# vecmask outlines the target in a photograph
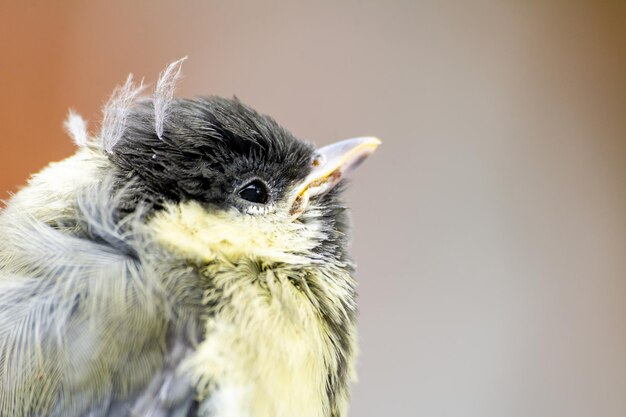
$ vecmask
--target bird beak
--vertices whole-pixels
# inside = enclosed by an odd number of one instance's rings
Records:
[[[382,142],[374,137],[359,137],[338,142],[318,149],[312,162],[313,169],[303,182],[296,189],[292,203],[290,213],[293,219],[297,218],[305,209],[311,197],[322,194],[330,190],[335,186],[347,175],[362,163],[367,157],[373,153]]]

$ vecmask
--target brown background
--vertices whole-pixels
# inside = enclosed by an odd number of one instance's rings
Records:
[[[626,416],[626,2],[467,1],[447,2],[415,1],[186,1],[31,1],[0,2],[0,195],[4,198],[48,162],[70,155],[74,148],[60,126],[70,106],[89,118],[91,129],[97,129],[100,107],[112,89],[131,72],[152,82],[167,62],[189,54],[179,95],[214,94],[233,95],[272,115],[298,135],[321,144],[356,135],[377,135],[385,141],[377,154],[360,169],[350,193],[356,225],[354,251],[360,267],[361,337],[360,383],[355,387],[351,416],[608,416]]]

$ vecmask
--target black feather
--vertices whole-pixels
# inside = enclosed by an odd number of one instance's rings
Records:
[[[222,207],[237,204],[232,193],[251,178],[261,178],[271,187],[273,200],[280,199],[287,187],[305,178],[310,171],[314,149],[312,145],[299,140],[280,126],[271,118],[260,114],[236,99],[211,98],[187,99],[176,99],[170,106],[162,138],[155,133],[153,104],[149,100],[134,108],[129,116],[124,136],[113,149],[110,158],[120,169],[120,182],[126,182],[130,177],[139,179],[141,197],[157,203],[162,200],[179,202],[192,199]]]

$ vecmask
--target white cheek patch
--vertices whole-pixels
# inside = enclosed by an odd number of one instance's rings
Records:
[[[170,206],[158,214],[149,222],[157,241],[170,250],[186,258],[201,263],[209,263],[223,257],[236,264],[244,258],[269,263],[305,264],[316,260],[312,250],[325,237],[320,227],[313,222],[305,224],[298,222],[291,222],[288,217],[276,212],[253,215],[240,213],[234,210],[228,211],[208,211],[195,201]]]

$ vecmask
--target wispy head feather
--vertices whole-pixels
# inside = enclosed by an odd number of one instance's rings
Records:
[[[64,127],[66,131],[72,139],[77,146],[83,147],[87,144],[88,140],[87,124],[85,120],[71,108],[68,113],[68,117],[64,123]]]
[[[106,152],[110,153],[115,145],[117,144],[124,134],[127,119],[131,109],[144,89],[143,81],[141,81],[137,87],[133,82],[133,77],[130,73],[124,85],[116,87],[111,97],[104,107],[103,112],[103,118],[101,136],[102,145]]]
[[[171,103],[176,85],[181,76],[182,63],[188,58],[184,57],[172,63],[161,73],[156,85],[154,93],[154,103],[155,129],[158,137],[161,139],[163,134],[164,124],[166,118],[169,105]]]

